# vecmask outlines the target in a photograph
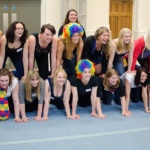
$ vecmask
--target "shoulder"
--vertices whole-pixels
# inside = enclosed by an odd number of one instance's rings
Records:
[[[37,39],[36,38],[35,35],[30,35],[28,39],[29,43],[30,41],[33,42]]]
[[[5,35],[3,35],[0,41],[1,41],[1,44],[5,44],[6,46],[7,40],[7,39]]]

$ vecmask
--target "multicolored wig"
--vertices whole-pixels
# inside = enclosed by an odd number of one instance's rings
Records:
[[[91,74],[94,75],[95,71],[95,64],[89,60],[87,59],[84,59],[80,60],[77,64],[75,68],[77,77],[78,79],[82,79],[82,75],[81,75],[85,68],[87,68],[91,70]]]
[[[83,29],[80,24],[76,23],[70,23],[66,25],[65,25],[63,29],[63,38],[66,39],[72,37],[75,32],[76,34],[76,32],[80,34],[80,36],[82,36],[84,32]]]

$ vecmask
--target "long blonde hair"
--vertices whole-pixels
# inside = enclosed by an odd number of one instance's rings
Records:
[[[38,78],[39,81],[37,86],[36,89],[36,93],[39,101],[40,99],[40,78],[39,74],[36,70],[32,69],[33,70],[29,70],[27,74],[27,77],[25,83],[26,98],[26,99],[31,102],[32,102],[31,94],[32,88],[31,82],[29,82],[33,79]]]
[[[150,28],[149,28],[146,33],[144,37],[145,42],[145,46],[149,51],[150,49]]]
[[[59,72],[63,73],[65,75],[65,79],[67,79],[67,74],[63,68],[60,67],[56,69],[54,73],[53,80],[52,79],[54,87],[57,83],[56,78],[57,80],[57,76]]]
[[[105,75],[103,82],[104,88],[107,90],[109,90],[110,86],[110,84],[108,80],[111,76],[116,75],[117,75],[118,79],[117,83],[114,87],[113,85],[113,88],[118,88],[120,84],[120,79],[118,74],[116,70],[111,68],[110,70],[109,68]]]
[[[121,29],[118,37],[117,48],[117,50],[121,53],[123,53],[124,46],[123,45],[123,38],[126,33],[130,33],[132,37],[132,33],[130,29],[128,28],[124,28],[122,29]],[[127,52],[129,52],[130,48],[131,50],[132,44],[132,39],[129,44],[127,46]]]
[[[109,34],[109,38],[107,43],[102,45],[102,50],[108,60],[109,54],[110,56],[111,46],[111,34],[110,30],[106,27],[101,27],[97,29],[94,36],[95,36],[95,37],[97,41],[98,37],[102,35],[103,33],[108,32]]]
[[[60,39],[58,42],[58,44],[62,44],[63,42],[64,46],[64,51],[63,49],[64,53],[65,58],[70,59],[72,59],[74,47],[74,43],[73,43],[71,38],[66,39],[68,40],[64,39]],[[80,38],[78,43],[77,46],[77,56],[81,50],[82,52],[82,47],[80,46],[84,43],[83,42],[82,38]]]

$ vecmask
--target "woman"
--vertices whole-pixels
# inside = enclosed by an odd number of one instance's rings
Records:
[[[114,65],[114,68],[119,72],[117,73],[121,76],[125,71],[124,65],[123,62],[123,56],[127,55],[128,53],[128,66],[127,71],[131,71],[132,62],[133,58],[133,53],[134,45],[132,39],[132,35],[131,30],[127,28],[124,28],[120,30],[119,36],[118,38],[113,40],[112,45],[112,47],[110,55],[108,64],[108,68],[112,68]]]
[[[62,65],[66,72],[69,79],[76,74],[75,71],[75,66],[77,62],[81,59],[81,57],[83,46],[83,42],[81,37],[83,34],[83,29],[79,24],[75,23],[68,23],[63,29],[63,36],[58,42],[57,59],[57,67],[60,67]]]
[[[6,68],[2,68],[1,70],[0,68],[0,119],[3,120],[7,119],[9,116],[10,111],[11,113],[15,112],[15,117],[14,121],[19,123],[22,122],[19,117],[19,101],[18,92],[19,88],[18,81],[15,77],[14,79],[12,72],[11,72],[7,69]],[[11,96],[12,94],[12,98]]]
[[[121,104],[122,110],[122,114],[123,116],[127,116],[127,117],[131,115],[127,112],[126,111],[126,104],[125,95],[125,91],[122,81],[120,79],[118,74],[116,70],[112,69],[108,69],[108,71],[107,71],[103,80],[101,80],[102,96],[102,100],[104,104],[108,104],[110,105],[113,99],[116,103],[117,104]]]
[[[83,59],[78,62],[76,66],[77,79],[75,78],[73,78],[71,82],[73,99],[72,112],[73,116],[76,118],[80,118],[80,116],[76,114],[77,101],[79,105],[79,106],[84,107],[92,105],[92,111],[91,116],[96,117],[102,118],[102,119],[106,117],[102,112],[101,108],[100,99],[100,94],[98,88],[98,79],[95,75],[94,77],[95,70],[95,66],[94,63],[93,63],[87,59]],[[97,109],[97,114],[96,112]]]
[[[70,9],[67,13],[63,24],[60,28],[58,34],[58,36],[61,36],[63,33],[63,29],[66,24],[72,23],[76,23],[80,24],[80,22],[78,20],[78,14],[76,10],[74,9]],[[83,41],[86,37],[86,34],[84,28],[82,27],[84,32],[82,37]]]
[[[0,52],[0,68],[5,67],[6,62],[7,58],[8,57],[9,57],[16,69],[16,71],[14,73],[15,76],[20,79],[23,78],[25,80],[28,69],[28,44],[27,40],[28,32],[26,28],[25,27],[24,23],[17,21],[16,21],[12,23],[8,28],[5,35],[2,36],[0,46],[1,51]]]
[[[29,42],[29,69],[33,69],[34,65],[34,60],[35,58],[39,71],[40,77],[44,79],[44,80],[49,77],[48,76],[52,77],[56,68],[56,60],[57,44],[57,40],[54,36],[54,35],[56,32],[54,26],[53,26],[49,24],[46,24],[41,27],[41,31],[40,33],[36,33],[32,35],[30,35],[28,40]],[[50,71],[51,69],[51,73],[50,75]],[[50,63],[51,65],[48,64]]]
[[[83,59],[88,59],[94,63],[96,67],[96,69],[95,73],[98,75],[99,75],[106,72],[107,66],[107,62],[109,57],[111,45],[110,32],[108,28],[106,27],[101,27],[97,29],[94,36],[90,36],[85,39],[85,41],[82,56]]]
[[[129,73],[127,72],[120,77],[124,80],[125,80],[126,99],[127,104],[126,105],[126,112],[127,110],[130,114],[132,113],[128,110],[129,106],[130,98],[131,95],[131,100],[136,103],[140,101],[142,99],[143,99],[145,111],[146,113],[150,113],[150,111],[148,107],[148,95],[147,91],[148,79],[148,74],[145,68],[141,67],[142,68],[138,68],[136,72],[135,71],[131,73]]]
[[[66,113],[66,117],[69,119],[75,119],[70,113],[70,107],[69,102],[71,89],[70,87],[70,83],[67,79],[67,75],[63,68],[57,68],[55,71],[53,78],[48,78],[45,82],[45,96],[44,113],[43,120],[48,120],[48,118],[49,102],[50,102],[55,105],[58,109],[62,109],[65,108]]]
[[[44,98],[44,82],[40,77],[37,71],[35,70],[32,70],[28,71],[26,80],[25,81],[25,82],[20,81],[19,86],[19,92],[20,108],[23,122],[27,122],[29,119],[30,118],[26,117],[26,113],[24,112],[32,112],[36,110],[37,110],[37,116],[33,118],[34,120],[39,121],[41,120],[42,110]]]
[[[150,28],[149,28],[146,33],[145,36],[142,36],[135,40],[134,41],[134,48],[133,57],[133,61],[131,70],[133,71],[135,69],[137,58],[139,62],[140,62],[141,66],[145,67],[147,71],[150,71]]]

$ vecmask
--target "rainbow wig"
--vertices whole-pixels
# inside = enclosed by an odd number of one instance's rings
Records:
[[[64,39],[66,39],[72,37],[75,32],[76,34],[76,32],[80,34],[80,36],[82,36],[84,32],[83,30],[83,26],[82,28],[81,25],[77,23],[70,23],[66,25],[65,25],[63,29],[63,35],[62,35]]]
[[[75,68],[77,77],[78,79],[82,79],[82,75],[81,75],[85,68],[87,68],[91,70],[91,74],[94,75],[95,71],[95,64],[89,60],[87,59],[84,59],[80,60],[77,64]]]

